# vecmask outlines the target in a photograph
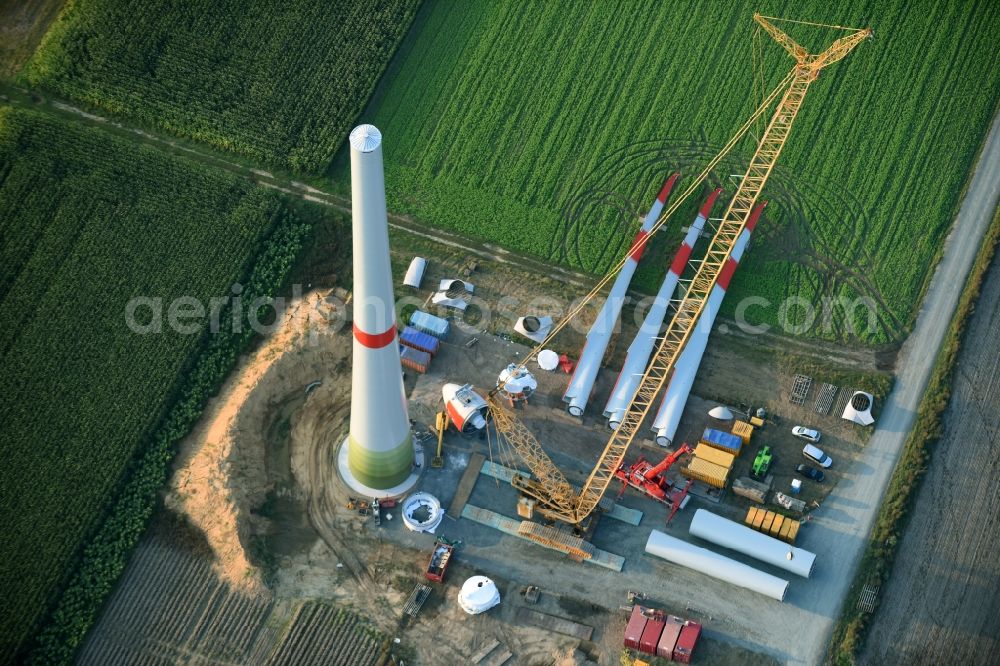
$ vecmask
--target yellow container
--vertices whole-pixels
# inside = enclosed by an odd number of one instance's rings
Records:
[[[757,513],[759,508],[752,506],[748,508],[747,514],[744,521],[746,525],[752,526]]]
[[[732,454],[712,447],[706,444],[702,443],[697,445],[694,451],[694,456],[699,459],[724,467],[727,471],[732,469],[736,457]]]
[[[711,486],[719,488],[725,487],[729,470],[723,467],[699,458],[693,458],[687,467],[682,469],[682,473],[689,478],[700,480]]]
[[[743,421],[736,420],[733,425],[731,430],[732,434],[738,435],[742,439],[744,446],[749,444],[754,430],[754,426]]]
[[[785,520],[784,516],[780,514],[776,514],[770,528],[769,533],[772,536],[777,536],[780,532],[782,524]]]
[[[750,420],[750,424],[754,426],[755,427],[763,427],[764,425],[764,420],[756,417],[751,417]]]
[[[786,523],[790,523],[789,529],[784,539],[787,543],[794,544],[802,521],[794,520],[786,521]]]

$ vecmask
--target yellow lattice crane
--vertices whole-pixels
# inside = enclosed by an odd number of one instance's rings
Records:
[[[626,452],[689,338],[779,156],[810,85],[822,69],[845,57],[856,46],[872,34],[871,30],[824,26],[849,31],[823,52],[812,55],[771,22],[781,20],[754,14],[754,20],[797,61],[792,70],[765,98],[763,102],[723,149],[664,213],[653,228],[654,233],[689,195],[695,191],[714,168],[780,95],[780,101],[774,111],[735,194],[683,298],[674,313],[618,429],[614,431],[582,488],[578,491],[551,460],[533,434],[491,395],[488,399],[497,432],[531,472],[532,478],[516,473],[511,483],[524,494],[535,500],[535,509],[548,518],[575,525],[580,524],[594,511],[623,460]],[[587,298],[567,315],[522,363],[526,363],[556,335],[621,269],[623,261],[591,291]],[[636,244],[646,243],[642,237]]]

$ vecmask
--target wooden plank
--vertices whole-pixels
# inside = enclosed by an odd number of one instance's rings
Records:
[[[479,453],[473,453],[457,487],[455,495],[447,512],[451,516],[457,518],[462,515],[462,512],[470,496],[485,461],[485,456]]]
[[[482,666],[501,666],[507,662],[511,658],[512,654],[509,650],[505,649],[499,651],[483,663]]]
[[[517,617],[520,621],[558,633],[585,640],[590,640],[593,632],[593,627],[556,616],[521,607],[518,611]]]
[[[492,638],[487,644],[470,658],[471,663],[477,664],[481,661],[501,643],[496,638]]]

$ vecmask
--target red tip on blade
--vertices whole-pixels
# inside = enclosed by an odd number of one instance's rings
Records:
[[[679,173],[673,173],[668,179],[663,186],[657,198],[657,200],[664,205],[676,181],[680,175]]]
[[[745,227],[750,233],[754,230],[760,216],[768,203],[766,200],[757,204],[751,212]]]
[[[669,271],[678,276],[682,274],[692,252],[692,248],[685,243],[683,243],[675,255]]]
[[[722,188],[716,188],[707,198],[698,214],[707,219],[709,216],[712,208],[718,196],[723,192]]]
[[[737,261],[730,257],[722,269],[717,281],[717,286],[721,288],[724,292],[727,290],[731,279],[738,265]]]
[[[646,240],[648,236],[647,232],[640,230],[636,235],[633,241],[629,255],[634,261],[638,262],[641,258],[644,252],[646,245]]]

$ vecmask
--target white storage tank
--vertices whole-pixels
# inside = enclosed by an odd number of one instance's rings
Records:
[[[648,539],[645,551],[675,564],[687,567],[723,581],[754,591],[782,602],[787,591],[788,581],[769,574],[709,550],[698,547],[653,529]]]
[[[702,509],[698,509],[688,529],[692,535],[723,547],[729,548],[800,576],[808,578],[813,568],[816,556],[812,553],[789,544]]]

